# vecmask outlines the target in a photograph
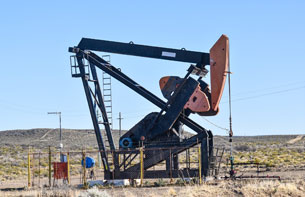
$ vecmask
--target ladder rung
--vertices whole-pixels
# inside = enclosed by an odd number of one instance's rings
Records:
[[[103,100],[106,111],[106,114],[108,118],[108,123],[103,123],[105,126],[105,124],[112,125],[112,97],[111,82],[111,78],[112,78],[108,73],[104,72],[103,73],[102,77],[103,83]],[[109,143],[108,139],[107,142]],[[109,147],[108,145],[107,147]]]
[[[111,126],[111,123],[103,122],[99,121],[101,122],[98,122],[98,124],[110,124]]]

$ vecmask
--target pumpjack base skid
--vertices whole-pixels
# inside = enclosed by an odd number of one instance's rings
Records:
[[[219,102],[223,89],[226,76],[226,71],[228,64],[228,38],[223,35],[212,48],[210,52],[212,54],[183,50],[115,42],[83,38],[77,47],[69,47],[69,51],[76,54],[70,58],[71,65],[72,77],[81,78],[85,92],[97,141],[105,171],[105,179],[114,179],[139,178],[139,174],[134,172],[140,172],[143,165],[144,174],[144,178],[163,178],[194,177],[199,175],[208,176],[210,163],[213,158],[213,135],[211,131],[205,129],[188,117],[192,113],[197,113],[200,115],[214,115],[218,113],[218,108]],[[120,146],[118,150],[115,146],[103,97],[98,78],[96,68],[100,69],[136,92],[160,108],[160,112],[152,113],[147,116],[120,138]],[[151,93],[101,57],[92,52],[92,50],[96,51],[113,53],[193,63],[189,68],[184,78],[163,78],[160,81],[160,87],[168,102],[166,102]],[[196,145],[200,145],[200,155],[201,165],[199,169],[194,169],[189,166],[184,169],[179,169],[179,154],[188,150]],[[211,91],[206,83],[200,79],[207,74],[206,65],[211,65],[212,76],[211,76],[212,87]],[[102,123],[105,130],[107,139],[103,139],[99,122],[95,111],[99,109],[103,119]],[[183,138],[182,125],[187,126],[197,134],[188,138]],[[151,170],[152,167],[163,161],[166,161],[166,170]],[[144,152],[143,164],[139,161],[134,160],[140,153],[141,148]],[[200,77],[196,80],[189,76],[195,74]],[[177,80],[176,84],[171,82],[173,79]],[[212,77],[216,79],[213,82]],[[109,149],[106,148],[109,143]],[[105,154],[108,152],[112,154]],[[130,164],[134,161],[133,165]]]
[[[183,169],[181,170],[160,170],[146,171],[144,172],[144,176],[143,178],[147,179],[151,179],[170,178],[193,177],[199,177],[199,174],[198,169]],[[139,174],[137,174],[133,172],[123,172],[125,171],[121,172],[119,178],[114,177],[116,178],[113,179],[140,179]]]

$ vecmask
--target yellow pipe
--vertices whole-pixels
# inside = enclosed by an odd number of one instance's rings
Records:
[[[143,186],[144,171],[144,167],[143,163],[144,165],[143,156],[143,148],[140,148],[140,169],[141,167],[140,171],[141,175],[140,173],[141,181],[141,186]]]
[[[198,147],[198,163],[199,167],[198,165],[199,175],[199,184],[203,183],[202,182],[202,178],[201,175],[202,177],[201,172],[201,150],[199,145]]]
[[[30,148],[29,146],[28,153],[28,188],[32,187],[31,186],[31,169],[30,171],[31,165],[30,152]]]

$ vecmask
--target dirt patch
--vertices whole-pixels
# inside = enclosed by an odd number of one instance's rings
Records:
[[[304,189],[305,181],[303,180],[295,180],[290,182],[268,181],[222,181],[212,182],[200,185],[188,186],[182,186],[151,187],[133,188],[128,187],[126,188],[107,188],[109,189],[93,187],[93,188],[86,190],[81,190],[76,188],[66,187],[49,189],[45,188],[46,189],[33,190],[0,192],[0,196],[83,196],[81,197],[90,196],[101,196],[106,197],[110,196],[119,197],[123,196],[130,197],[145,196],[154,197],[161,196],[168,197],[175,196],[179,197],[218,196],[268,196],[302,196],[305,192],[305,187]]]
[[[301,136],[297,136],[296,138],[292,139],[287,142],[289,144],[295,144],[297,142],[302,140],[303,139],[303,135],[299,135]]]

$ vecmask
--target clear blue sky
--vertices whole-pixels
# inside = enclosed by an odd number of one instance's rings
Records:
[[[293,134],[305,134],[305,128],[305,12],[305,1],[280,1],[275,1],[201,1],[58,1],[3,1],[0,8],[1,41],[0,130],[39,128],[58,128],[58,120],[56,116],[47,115],[47,111],[59,111],[63,113],[62,122],[63,128],[92,128],[92,125],[81,81],[70,76],[70,72],[68,47],[77,45],[81,38],[85,37],[141,44],[178,48],[207,52],[222,33],[230,37],[230,53],[232,76],[232,98],[233,128],[235,135]],[[189,64],[115,55],[111,55],[112,65],[120,67],[123,71],[152,92],[161,97],[158,82],[162,76],[173,75],[183,76]],[[115,119],[121,111],[124,119],[122,123],[124,129],[128,129],[140,120],[145,114],[158,109],[147,101],[116,81],[113,81],[113,106]],[[222,127],[228,127],[228,91],[226,86],[224,97],[221,103],[219,116],[205,118]],[[219,135],[226,135],[226,131],[219,129],[201,117],[192,116],[199,124]],[[118,120],[114,119],[114,129],[118,127]]]

